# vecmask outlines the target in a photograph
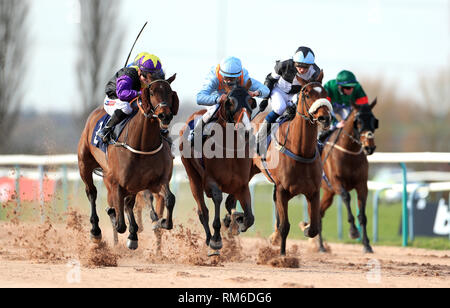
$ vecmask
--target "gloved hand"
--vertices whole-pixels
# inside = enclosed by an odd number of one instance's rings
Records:
[[[260,102],[259,107],[259,111],[262,112],[267,108],[268,104],[268,99],[266,99],[268,98],[264,99]]]

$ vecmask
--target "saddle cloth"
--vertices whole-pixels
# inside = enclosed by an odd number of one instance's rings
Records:
[[[106,123],[107,123],[111,116],[108,114],[105,115],[97,122],[92,134],[91,140],[91,144],[95,146],[101,150],[105,153],[107,153],[107,149],[108,145],[116,143],[121,133],[128,122],[137,114],[137,110],[135,110],[126,118],[121,122],[114,127],[111,133],[108,143],[103,142],[103,140],[97,136],[97,132],[103,128]]]

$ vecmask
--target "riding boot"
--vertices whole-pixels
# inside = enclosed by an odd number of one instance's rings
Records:
[[[105,125],[99,132],[98,130],[97,136],[103,140],[103,142],[107,143],[110,137],[110,135],[114,126],[118,124],[127,117],[127,113],[126,115],[122,110],[118,109],[116,110],[115,110],[113,114],[106,124]]]
[[[271,124],[273,124],[266,120],[264,120],[261,124],[261,125],[256,137],[257,152],[260,156],[265,157],[267,150],[267,136],[270,134]]]

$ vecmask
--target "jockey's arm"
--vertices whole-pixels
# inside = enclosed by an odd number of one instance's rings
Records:
[[[116,93],[118,98],[122,101],[128,101],[128,102],[132,100],[139,95],[140,95],[140,91],[133,90],[132,87],[133,82],[131,78],[125,75],[118,78],[116,84]]]
[[[268,87],[257,80],[250,78],[252,85],[249,90],[249,91],[254,92],[259,92],[259,95],[256,96],[260,98],[265,98],[269,96],[270,92],[269,88]],[[244,83],[245,85],[245,82]]]
[[[219,103],[220,96],[221,96],[217,91],[219,87],[219,83],[218,79],[210,74],[205,80],[205,81],[201,89],[197,95],[197,104],[199,105],[208,106],[212,106]]]

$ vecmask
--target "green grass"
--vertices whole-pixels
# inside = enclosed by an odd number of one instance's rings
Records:
[[[379,229],[378,242],[373,244],[373,218],[372,194],[369,194],[366,213],[368,221],[368,235],[372,245],[402,246],[402,239],[399,233],[401,218],[401,204],[380,204],[379,211]],[[272,185],[258,185],[255,189],[255,197],[253,210],[255,217],[255,224],[244,236],[258,236],[267,237],[272,233],[274,225],[272,195]],[[189,184],[183,182],[176,190],[177,200],[174,215],[175,223],[187,224],[192,223],[200,225],[197,214],[197,206],[190,190]],[[358,240],[351,240],[348,235],[349,227],[347,220],[347,212],[343,204],[342,209],[342,215],[343,237],[340,241],[338,234],[338,208],[337,204],[338,197],[336,196],[333,204],[326,213],[323,222],[323,235],[325,240],[329,242],[358,243]],[[289,218],[291,227],[288,239],[306,239],[298,226],[299,222],[304,220],[304,197],[300,196],[291,200],[289,204]],[[84,185],[80,183],[72,183],[68,190],[69,199],[68,206],[79,209],[83,213],[89,216],[90,208],[84,190]],[[45,212],[51,219],[60,221],[64,219],[64,211],[65,205],[61,187],[57,187],[58,192],[53,201],[45,205]],[[450,249],[450,240],[446,238],[439,238],[417,237],[409,246],[421,248],[445,250]],[[30,203],[25,202],[21,203],[20,221],[40,221],[40,208],[38,202]],[[98,194],[97,209],[102,224],[109,224],[109,220],[105,213],[106,201],[106,190],[104,186],[97,183]],[[0,207],[0,220],[10,220],[12,211],[16,207],[15,202]],[[356,201],[356,193],[352,192],[352,210],[357,222]],[[210,223],[212,224],[214,209],[212,201],[207,199],[210,216]],[[222,218],[226,211],[223,204],[221,212]]]

